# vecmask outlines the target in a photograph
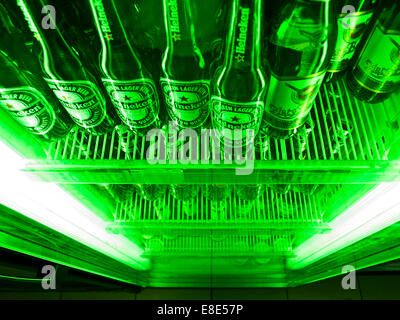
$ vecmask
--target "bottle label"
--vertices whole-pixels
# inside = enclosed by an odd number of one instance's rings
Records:
[[[123,122],[130,127],[139,128],[145,128],[152,124],[157,118],[159,111],[159,106],[156,88],[152,80],[148,79],[140,79],[129,81],[116,81],[108,79],[103,79],[104,85],[118,114]]]
[[[360,56],[359,61],[353,72],[355,78],[359,83],[362,86],[373,92],[382,93],[386,93],[394,91],[398,83],[400,83],[400,35],[398,34],[385,33],[382,27],[378,25],[373,32],[363,52]]]
[[[237,62],[244,62],[246,55],[246,44],[248,31],[248,27],[250,16],[250,10],[251,9],[240,6],[239,8],[240,14],[240,19],[238,19],[236,34],[238,35],[236,39],[235,40],[235,58]]]
[[[242,135],[240,140],[232,140],[233,145],[244,145],[246,141],[246,129],[254,129],[254,135],[256,135],[259,129],[261,122],[263,111],[263,103],[259,101],[247,103],[242,103],[234,102],[215,96],[211,100],[213,115],[212,119],[214,127],[225,137],[229,140],[233,138],[232,131],[235,130],[242,130]]]
[[[178,5],[179,5],[177,0],[164,0],[164,16],[167,17],[167,32],[172,40],[173,39],[174,42],[181,40],[180,20],[179,13]]]
[[[206,120],[209,114],[209,103],[210,95],[209,82],[201,80],[199,81],[178,81],[166,79],[161,79],[161,88],[165,98],[168,113],[171,119],[176,122],[179,127],[186,128],[193,128],[201,126]]]
[[[96,86],[92,82],[86,81],[62,81],[49,79],[45,79],[49,86],[75,122],[80,126],[86,128],[90,128],[95,127],[103,121],[106,115],[105,101],[102,95]]]
[[[263,120],[276,128],[287,130],[294,129],[300,126],[309,113],[312,107],[312,104],[317,94],[325,76],[325,72],[324,72],[301,79],[280,79],[273,74],[271,75],[270,84],[266,100],[264,116]]]
[[[328,69],[329,72],[339,72],[344,70],[347,68],[350,61],[353,57],[356,49],[371,19],[373,15],[373,12],[360,12],[350,15],[346,14],[346,16],[338,18],[338,33],[336,45]]]
[[[4,89],[0,89],[0,105],[9,112],[10,112],[15,119],[24,126],[28,128],[33,133],[42,135],[45,134],[51,130],[55,124],[56,116],[52,107],[38,90],[30,87],[19,87],[21,88]]]

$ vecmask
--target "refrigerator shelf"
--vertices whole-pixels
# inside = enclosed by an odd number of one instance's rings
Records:
[[[229,230],[230,234],[237,233],[263,233],[267,231],[280,233],[289,230],[305,233],[316,233],[329,230],[329,224],[324,222],[323,218],[327,191],[311,195],[305,195],[296,191],[291,191],[284,195],[280,195],[269,188],[263,191],[257,199],[252,201],[242,201],[233,192],[226,200],[219,203],[213,203],[205,198],[204,189],[201,188],[199,195],[188,204],[184,204],[167,193],[160,199],[155,201],[148,201],[135,194],[131,199],[117,203],[113,222],[107,227],[111,232],[144,237],[158,235],[166,235],[173,237],[189,232],[189,235],[208,235],[212,229],[215,234],[210,237],[218,237],[218,230],[223,234]]]
[[[175,239],[166,239],[162,237],[153,237],[145,241],[145,248],[143,256],[147,258],[158,257],[173,257],[180,256],[191,257],[189,256],[215,258],[222,257],[227,258],[229,257],[246,259],[251,257],[261,259],[267,259],[276,258],[276,256],[293,256],[292,245],[292,236],[288,233],[283,233],[279,235],[258,235],[236,236],[228,236],[220,240],[215,240],[209,237],[179,237]]]
[[[207,146],[199,137],[197,149],[190,149],[191,160],[184,164],[180,160],[174,161],[164,152],[160,151],[164,144],[158,143],[159,150],[151,150],[152,158],[148,161],[149,142],[143,137],[134,136],[130,131],[119,135],[120,129],[116,129],[110,134],[95,137],[75,127],[65,139],[50,144],[47,153],[47,159],[35,159],[27,162],[25,170],[32,172],[42,180],[60,183],[142,183],[161,184],[167,181],[180,184],[191,183],[371,183],[398,181],[400,177],[400,113],[398,109],[399,94],[393,96],[385,102],[373,105],[363,103],[349,95],[343,82],[324,84],[314,103],[307,125],[302,132],[286,140],[280,140],[257,137],[257,144],[260,148],[254,154],[254,161],[247,159],[245,163],[223,159],[218,163],[219,156],[215,144],[209,153],[205,152]],[[169,149],[168,139],[165,139],[165,148]]]

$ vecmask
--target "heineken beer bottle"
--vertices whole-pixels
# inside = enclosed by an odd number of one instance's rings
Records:
[[[163,196],[164,196],[166,189],[166,185],[146,184],[137,184],[139,185],[135,185],[136,189],[136,191],[140,196],[146,200],[154,201],[155,200],[159,199]]]
[[[86,129],[91,133],[95,135],[100,135],[111,131],[115,125],[114,114],[113,110],[109,107],[97,81],[93,75],[82,63],[80,59],[79,54],[72,46],[68,44],[63,35],[61,25],[67,28],[68,18],[62,16],[62,11],[58,13],[58,17],[56,21],[52,21],[54,28],[42,28],[41,24],[43,17],[42,8],[50,3],[45,0],[17,0],[20,7],[30,28],[38,42],[40,46],[41,51],[39,59],[45,79],[47,83],[71,117],[78,125]]]
[[[72,122],[69,116],[56,99],[51,91],[40,77],[34,74],[34,70],[30,70],[32,59],[28,59],[30,54],[24,43],[24,35],[14,21],[15,16],[10,14],[11,12],[0,3],[0,106],[2,107],[23,126],[37,136],[46,140],[55,140],[63,137],[69,132],[72,126]]]
[[[104,186],[107,191],[113,196],[113,198],[121,202],[121,201],[132,200],[133,197],[136,191],[135,186],[131,184],[105,184]]]
[[[337,38],[334,50],[328,67],[328,71],[326,75],[325,81],[334,81],[340,78],[346,70],[347,70],[359,44],[372,19],[376,2],[378,0],[356,0],[350,1],[344,0],[334,1],[337,23]]]
[[[186,185],[182,184],[180,185],[170,185],[169,190],[170,194],[177,200],[181,202],[183,208],[183,212],[188,216],[192,216],[196,215],[197,207],[195,204],[195,200],[199,192],[199,185],[192,185],[188,184]]]
[[[286,139],[295,133],[296,129],[302,126],[308,115],[325,76],[336,36],[336,22],[333,18],[333,8],[330,0],[296,0],[285,2],[280,11],[274,18],[272,24],[268,50],[268,70],[271,78],[268,92],[266,97],[262,128],[262,135],[267,135],[273,138]]]
[[[231,194],[231,186],[224,184],[209,184],[205,186],[205,196],[210,202],[211,220],[223,220],[227,218],[227,204],[226,200],[228,199]]]
[[[206,121],[209,115],[209,105],[210,93],[208,75],[208,59],[197,42],[197,33],[196,8],[203,0],[163,0],[163,5],[166,36],[166,47],[162,59],[162,78],[160,79],[161,87],[169,116],[178,128],[197,128],[202,126]]]
[[[258,184],[253,185],[235,185],[235,192],[238,198],[237,198],[235,203],[236,211],[236,215],[239,217],[248,217],[253,209],[255,200],[260,196],[265,189],[264,185]]]
[[[10,57],[4,52],[0,50],[0,107],[3,108],[22,125],[34,134],[46,140],[56,140],[61,138],[69,132],[72,126],[70,118],[49,89],[34,75],[24,70]]]
[[[170,208],[165,204],[164,198],[165,192],[167,188],[167,185],[145,184],[139,184],[135,186],[136,188],[136,193],[144,199],[152,202],[155,213],[158,219],[163,220],[169,219],[171,215]]]
[[[267,81],[261,65],[262,15],[263,0],[234,0],[231,5],[229,29],[227,33],[226,46],[223,63],[216,71],[213,78],[212,93],[212,123],[225,147],[232,146],[232,148],[244,146],[251,142],[246,140],[246,129],[254,130],[254,137],[260,128],[263,111],[263,101],[267,86]],[[234,130],[239,130],[240,135],[234,134]]]
[[[378,18],[376,23],[365,44],[352,71],[348,73],[347,81],[347,85],[352,94],[360,100],[370,103],[377,103],[382,101],[389,97],[399,86],[400,82],[400,1],[394,1],[386,0],[381,2],[384,7]]]
[[[123,123],[136,133],[142,135],[146,135],[147,131],[153,127],[161,127],[160,119],[158,119],[159,107],[158,97],[156,87],[149,72],[141,62],[133,47],[131,35],[123,23],[129,18],[130,3],[122,0],[90,0],[94,18],[101,41],[102,47],[100,60],[101,62],[100,67],[102,74],[102,80],[105,87],[117,112]]]

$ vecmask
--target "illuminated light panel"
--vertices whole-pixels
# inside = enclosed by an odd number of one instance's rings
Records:
[[[141,256],[144,250],[123,236],[109,233],[106,229],[107,224],[67,192],[57,185],[31,181],[26,173],[19,171],[24,159],[0,140],[0,203],[40,223],[45,225],[90,247],[138,270],[147,270],[149,266],[149,261]]]
[[[315,235],[300,245],[295,251],[295,258],[288,259],[288,267],[291,269],[297,269],[302,268],[341,249],[350,245],[399,221],[400,221],[400,183],[382,183],[375,188],[351,207],[346,210],[330,223],[332,230],[324,234]]]

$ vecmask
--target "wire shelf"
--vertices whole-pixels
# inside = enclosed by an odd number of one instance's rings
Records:
[[[291,191],[283,195],[278,193],[267,187],[261,193],[256,200],[248,201],[242,201],[233,191],[225,200],[218,202],[212,202],[206,198],[204,188],[200,189],[199,195],[188,204],[175,199],[167,192],[160,200],[148,201],[135,194],[128,200],[118,202],[114,216],[114,222],[109,226],[109,230],[116,233],[149,235],[168,234],[175,236],[190,230],[190,234],[209,234],[210,230],[214,232],[213,236],[218,237],[216,231],[220,230],[222,234],[228,230],[232,233],[244,233],[255,232],[264,233],[268,231],[282,232],[286,230],[294,230],[306,233],[322,232],[329,229],[329,224],[325,223],[323,219],[327,191],[323,190],[313,195],[306,195],[297,191]]]
[[[175,239],[166,239],[162,237],[153,237],[145,241],[145,250],[144,257],[167,256],[183,256],[188,257],[192,256],[201,257],[207,256],[211,258],[224,257],[243,257],[247,258],[251,257],[268,258],[279,256],[286,256],[293,255],[292,246],[292,235],[289,233],[283,233],[279,235],[266,235],[228,236],[222,239],[216,240],[209,237],[178,237]]]
[[[277,140],[258,136],[256,144],[259,148],[254,153],[254,164],[248,159],[245,164],[238,164],[211,148],[207,153],[205,142],[198,138],[197,153],[191,152],[192,160],[184,164],[168,157],[168,152],[160,148],[149,153],[153,161],[148,161],[149,141],[144,137],[136,136],[119,128],[103,136],[93,136],[80,129],[75,128],[65,139],[51,144],[47,152],[48,159],[36,159],[27,163],[26,171],[35,172],[42,180],[63,183],[162,183],[172,175],[175,183],[355,183],[372,183],[396,181],[400,178],[400,160],[389,155],[394,145],[399,142],[400,132],[400,112],[397,107],[400,100],[398,93],[382,103],[371,105],[361,102],[349,95],[343,82],[323,84],[315,101],[307,123],[298,133],[286,140]],[[253,166],[252,174],[237,174],[236,169]],[[168,138],[165,147],[169,150]]]

